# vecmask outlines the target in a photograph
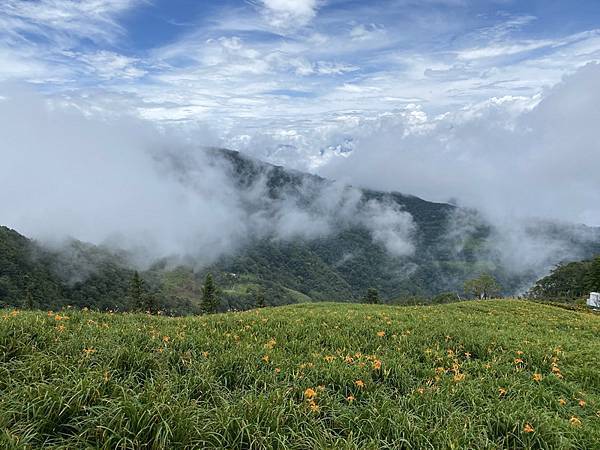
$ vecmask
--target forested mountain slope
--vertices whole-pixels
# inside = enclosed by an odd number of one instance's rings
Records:
[[[290,213],[292,225],[297,225],[294,214],[315,219],[326,215],[332,226],[325,232],[288,234],[283,236],[274,232],[257,233],[208,264],[198,264],[192,259],[165,258],[146,263],[142,274],[148,288],[163,307],[176,313],[196,312],[199,300],[201,280],[208,271],[214,273],[223,295],[222,309],[252,307],[257,289],[263,289],[269,304],[283,304],[311,300],[330,300],[351,301],[361,298],[368,287],[376,287],[384,299],[430,296],[447,290],[461,291],[464,280],[487,270],[498,279],[506,294],[524,290],[538,278],[544,268],[534,267],[516,270],[503,257],[498,235],[494,227],[475,212],[447,204],[429,202],[413,196],[345,187],[319,177],[290,170],[254,160],[229,150],[210,149],[210,163],[223,168],[241,193],[261,189],[261,196],[241,196],[241,201],[250,212],[285,221]],[[48,308],[67,304],[105,309],[128,307],[127,291],[134,267],[128,254],[117,249],[92,245],[73,240],[58,248],[50,249],[3,226],[0,230],[0,305],[22,305],[30,296],[39,307]],[[547,262],[554,264],[573,255],[583,259],[600,253],[600,234],[595,230],[583,227],[537,222],[524,232],[570,249],[566,256],[558,250]]]

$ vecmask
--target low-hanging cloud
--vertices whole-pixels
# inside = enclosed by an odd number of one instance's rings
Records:
[[[150,249],[157,254],[180,252],[193,243],[199,244],[209,259],[227,247],[226,239],[244,233],[237,224],[241,218],[237,214],[232,186],[221,171],[207,170],[196,178],[193,191],[163,164],[158,156],[169,148],[168,139],[150,126],[132,118],[120,117],[116,121],[86,117],[78,111],[49,104],[37,95],[11,89],[7,100],[0,103],[0,117],[3,138],[0,177],[3,187],[0,194],[2,223],[13,226],[22,232],[45,241],[56,240],[68,236],[95,243],[108,242],[131,249],[139,248]],[[222,236],[205,230],[222,229]]]
[[[407,212],[402,210],[398,204],[394,203],[384,203],[374,200],[369,200],[366,204],[365,208],[361,211],[361,219],[365,227],[371,231],[374,241],[381,243],[391,255],[398,257],[408,256],[413,254],[415,250],[413,240],[413,236],[416,230],[416,226],[411,215]]]
[[[479,227],[490,226],[490,232],[485,245],[476,256],[515,274],[529,273],[533,279],[546,273],[558,262],[586,257],[581,251],[598,237],[598,230],[569,224],[600,225],[600,145],[596,124],[600,123],[600,64],[589,64],[540,96],[493,98],[481,104],[435,117],[428,117],[419,107],[413,106],[383,119],[354,140],[352,153],[330,159],[318,170],[323,175],[370,187],[419,195],[430,200],[447,201],[451,199],[478,212],[461,209],[450,220],[446,242],[457,255]],[[557,224],[569,233],[556,233],[552,227]]]
[[[266,170],[249,185],[241,186],[226,158],[218,157],[201,147],[215,143],[201,133],[197,133],[191,145],[178,135],[158,130],[149,123],[127,116],[109,118],[82,112],[72,105],[67,106],[29,91],[12,86],[1,90],[3,98],[0,102],[0,126],[2,137],[0,176],[0,223],[10,226],[27,235],[60,247],[67,237],[98,244],[104,244],[131,252],[138,263],[147,264],[160,257],[184,258],[200,265],[208,264],[221,256],[235,251],[254,238],[285,239],[312,239],[336,232],[343,226],[364,226],[371,232],[374,242],[384,245],[391,253],[399,256],[411,254],[413,224],[410,215],[396,207],[363,200],[359,190],[313,177],[302,177],[302,183],[293,189],[279,191],[273,197],[267,182],[270,168]]]
[[[319,169],[319,174],[385,190],[397,190],[421,196],[428,199],[445,201],[454,197],[465,205],[477,208],[493,219],[506,216],[535,217],[596,225],[600,225],[600,178],[597,171],[600,166],[600,145],[596,128],[600,120],[600,64],[589,64],[538,98],[493,98],[479,105],[431,118],[426,116],[417,123],[411,122],[414,115],[403,112],[392,122],[373,129],[356,141],[351,155],[332,159]]]

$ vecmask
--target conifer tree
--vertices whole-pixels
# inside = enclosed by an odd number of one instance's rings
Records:
[[[144,283],[142,279],[137,271],[135,271],[131,280],[129,289],[129,293],[131,308],[136,311],[144,311],[147,305],[145,303]]]
[[[370,288],[367,290],[366,299],[365,297],[366,303],[373,304],[378,304],[379,302],[379,294],[377,289],[375,288]]]
[[[215,284],[212,276],[210,273],[206,276],[202,291],[202,298],[200,306],[202,313],[208,314],[215,313],[219,305],[219,295]]]

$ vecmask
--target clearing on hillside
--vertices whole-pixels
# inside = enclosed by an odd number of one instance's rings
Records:
[[[443,448],[600,448],[600,316],[521,301],[477,301],[430,307],[396,307],[349,304],[307,304],[201,317],[166,318],[129,314],[108,314],[72,311],[49,313],[6,310],[0,313],[0,447],[5,448],[275,448],[395,448],[434,449]]]

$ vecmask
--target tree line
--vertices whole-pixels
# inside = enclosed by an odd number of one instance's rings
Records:
[[[555,267],[548,276],[541,278],[527,293],[527,298],[546,300],[571,300],[581,298],[593,291],[600,291],[600,256],[590,260],[560,264]],[[457,292],[443,292],[429,298],[401,298],[385,303],[410,304],[427,304],[448,303],[468,299],[484,299],[496,298],[501,295],[502,287],[490,273],[483,273],[464,282],[462,295]],[[134,271],[129,284],[126,302],[128,310],[155,314],[164,310],[158,295],[150,289],[138,271]],[[220,309],[222,293],[215,281],[212,274],[208,272],[201,287],[199,304],[196,310],[202,314],[216,313]],[[261,308],[267,306],[266,294],[263,286],[253,286],[248,292],[252,301],[248,306]],[[36,305],[28,275],[25,275],[25,292],[23,306],[28,309],[34,309]],[[370,286],[366,291],[362,301],[369,304],[377,304],[382,302],[378,289]]]
[[[140,275],[138,271],[134,271],[130,284],[128,298],[131,310],[136,312],[157,313],[161,310],[161,306],[157,300],[155,295],[147,288],[143,279]],[[211,273],[208,273],[205,278],[201,290],[201,295],[199,307],[200,314],[211,314],[216,313],[221,305],[221,291],[216,284]],[[262,308],[267,306],[266,302],[265,291],[261,286],[253,288],[252,293],[255,307]]]
[[[131,310],[137,312],[144,312],[152,314],[160,311],[160,305],[154,294],[147,289],[144,281],[137,270],[135,271],[130,282],[128,298]],[[220,293],[214,281],[212,274],[206,275],[202,288],[202,292],[200,304],[200,312],[204,314],[216,313],[220,305]]]
[[[538,280],[534,286],[528,291],[528,296],[535,299],[570,300],[586,297],[591,292],[600,292],[600,255],[591,260],[586,260],[582,261],[558,264],[554,268],[549,275]]]

